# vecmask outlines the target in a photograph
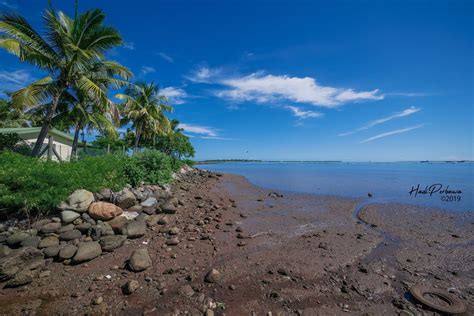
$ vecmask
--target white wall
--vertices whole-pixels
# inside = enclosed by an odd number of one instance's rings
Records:
[[[60,156],[62,161],[69,161],[70,159],[71,154],[72,150],[72,146],[68,144],[63,143],[55,139],[53,141],[53,146],[55,147],[56,151],[59,155]],[[32,146],[36,143],[36,138],[31,138],[33,139],[24,139],[25,142]],[[43,143],[46,146],[48,146],[48,138],[46,138]],[[53,152],[52,159],[54,160],[58,160],[56,156]]]

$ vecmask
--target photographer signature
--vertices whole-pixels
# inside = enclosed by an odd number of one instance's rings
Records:
[[[420,188],[420,184],[419,183],[416,187],[412,186],[411,190],[409,192],[410,196],[414,195],[415,197],[419,194],[432,196],[433,194],[438,193],[442,195],[462,194],[462,190],[452,189],[450,189],[448,184],[445,188],[442,184],[438,183],[435,183],[437,184],[427,185],[423,188]]]

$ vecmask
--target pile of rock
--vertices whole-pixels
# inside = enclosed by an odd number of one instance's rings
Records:
[[[62,262],[66,264],[74,264],[86,262],[99,256],[104,252],[110,252],[123,245],[127,238],[138,238],[145,235],[147,226],[154,226],[164,219],[160,213],[173,214],[177,211],[178,200],[172,196],[169,188],[164,186],[150,185],[134,189],[129,187],[117,192],[113,192],[109,189],[104,189],[94,194],[85,190],[78,190],[72,193],[67,200],[59,205],[60,216],[41,220],[33,224],[30,229],[21,230],[16,227],[0,224],[0,282],[7,282],[6,286],[19,286],[29,283],[40,274],[47,259]],[[146,259],[144,263],[135,263],[135,271],[149,264]]]

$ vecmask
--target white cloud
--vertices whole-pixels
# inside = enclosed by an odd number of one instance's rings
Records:
[[[199,68],[186,77],[189,80],[198,83],[210,83],[214,82],[215,78],[219,76],[221,74],[222,70],[219,68],[210,68],[205,66]]]
[[[160,94],[166,96],[167,98],[171,104],[181,104],[186,103],[184,99],[188,97],[188,96],[185,90],[180,88],[172,87],[167,87],[160,90]]]
[[[1,92],[8,91],[15,91],[24,87],[32,82],[36,80],[30,73],[24,70],[17,70],[15,71],[0,71],[0,86]]]
[[[141,70],[142,74],[147,75],[149,73],[154,73],[156,71],[155,68],[154,68],[150,66],[142,66]]]
[[[135,50],[134,42],[124,42],[122,45],[123,48],[131,50]]]
[[[421,128],[424,124],[414,126],[405,128],[392,131],[380,134],[377,135],[364,140],[360,143],[365,143],[378,139],[393,135],[403,133],[416,129]]]
[[[224,79],[216,82],[230,88],[216,92],[217,97],[228,98],[237,101],[255,101],[260,103],[284,100],[300,103],[305,103],[323,107],[332,108],[336,107],[345,103],[367,100],[380,100],[385,97],[380,94],[378,89],[370,91],[357,91],[350,89],[337,88],[319,85],[313,77],[291,77],[284,75],[264,75],[261,71],[247,76]]]
[[[339,136],[345,136],[353,134],[363,130],[366,130],[376,125],[378,125],[394,119],[411,115],[421,110],[420,108],[417,108],[413,106],[410,107],[400,112],[395,113],[387,117],[375,120],[371,122],[370,122],[364,126],[352,131],[339,134]]]
[[[324,114],[318,112],[312,111],[306,111],[294,106],[285,106],[284,108],[288,109],[292,112],[294,116],[300,119],[303,119],[320,117]]]
[[[177,127],[182,129],[186,132],[196,134],[203,135],[206,137],[218,137],[218,134],[215,129],[209,127],[203,126],[194,125],[182,123],[180,123]]]
[[[230,141],[239,140],[237,139],[229,138],[213,136],[202,136],[199,138],[203,139],[214,140],[221,140]]]
[[[162,52],[158,52],[157,54],[163,59],[168,62],[171,63],[175,62],[174,61],[174,59],[170,56]]]

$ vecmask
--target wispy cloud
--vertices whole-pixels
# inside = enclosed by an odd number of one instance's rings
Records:
[[[142,74],[145,75],[149,74],[150,73],[154,73],[156,71],[154,67],[148,66],[142,66],[141,71]]]
[[[14,91],[24,87],[26,85],[36,80],[28,71],[22,70],[18,70],[14,71],[0,71],[0,89],[1,89],[0,93],[6,91]]]
[[[390,96],[395,96],[412,97],[422,97],[429,96],[433,95],[431,93],[419,92],[388,92],[390,93],[385,93],[385,95]]]
[[[175,87],[167,87],[160,90],[160,94],[166,96],[170,103],[173,104],[181,104],[185,103],[185,99],[189,96],[188,95],[184,89]]]
[[[413,106],[410,107],[400,112],[395,113],[387,117],[386,117],[372,121],[367,124],[366,125],[352,131],[347,132],[339,134],[339,136],[345,136],[353,134],[361,131],[366,130],[374,126],[390,121],[394,119],[408,116],[418,112],[422,109],[421,108],[417,108]]]
[[[235,141],[239,139],[228,138],[222,137],[204,136],[199,137],[202,139],[217,140],[231,141]]]
[[[186,132],[196,134],[203,135],[206,137],[218,137],[218,134],[216,130],[210,127],[204,126],[193,125],[189,124],[181,123],[177,127],[182,129]]]
[[[10,9],[16,9],[18,8],[17,5],[9,3],[10,2],[4,1],[0,1],[0,6],[2,6],[6,7]]]
[[[285,108],[291,111],[295,117],[299,118],[300,119],[315,118],[323,116],[323,114],[319,112],[311,111],[306,111],[301,109],[301,108],[294,106],[286,106],[283,108]]]
[[[187,77],[190,80],[196,82],[217,84],[225,87],[215,93],[216,96],[239,102],[250,101],[254,101],[260,103],[269,103],[283,100],[292,102],[309,104],[322,107],[333,108],[349,102],[353,102],[375,100],[380,100],[385,97],[376,89],[369,91],[358,91],[348,88],[339,88],[320,85],[313,77],[291,77],[287,75],[278,75],[264,74],[264,72],[258,72],[245,76],[224,76],[221,69],[214,69],[207,67],[200,67]]]
[[[218,68],[210,68],[206,66],[203,66],[193,71],[187,76],[185,76],[185,78],[193,82],[200,83],[213,83],[216,79],[218,77],[221,75],[222,69]]]
[[[365,143],[378,139],[393,135],[398,134],[404,133],[406,132],[420,128],[424,126],[424,124],[421,124],[414,126],[396,130],[380,134],[377,135],[364,140],[360,143]]]
[[[157,54],[163,59],[168,62],[171,63],[175,62],[174,61],[174,59],[170,56],[166,54],[163,52],[158,52]]]
[[[135,50],[135,46],[134,42],[124,42],[122,45],[123,48],[131,50]]]

